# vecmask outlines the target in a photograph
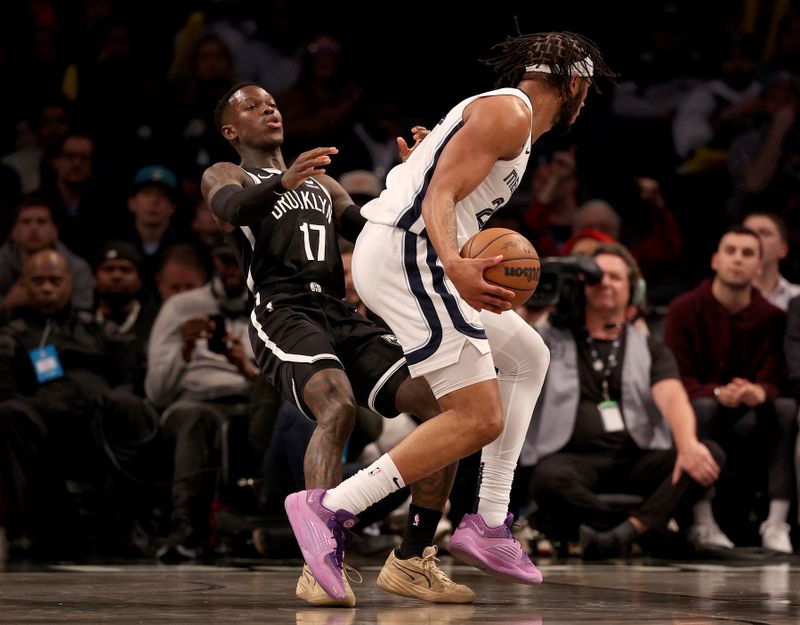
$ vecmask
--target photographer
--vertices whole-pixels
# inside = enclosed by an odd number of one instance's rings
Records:
[[[584,559],[611,557],[618,554],[649,528],[664,528],[679,504],[697,502],[716,480],[724,457],[718,446],[699,442],[695,433],[695,419],[673,357],[665,346],[627,323],[639,273],[632,255],[620,244],[602,244],[592,254],[603,275],[588,281],[579,292],[573,287],[567,302],[562,302],[541,333],[551,351],[551,364],[520,461],[523,466],[532,466],[530,488],[538,508],[533,520],[537,528],[554,538],[572,539],[579,525]],[[641,495],[643,502],[627,515],[616,511],[597,495],[603,492]]]
[[[219,464],[217,450],[220,428],[226,418],[247,414],[251,382],[258,375],[247,334],[249,310],[243,276],[232,250],[224,245],[212,251],[215,273],[211,281],[203,287],[173,296],[162,306],[151,333],[148,351],[148,365],[145,388],[148,399],[164,411],[161,418],[164,437],[174,459],[172,495],[172,532],[158,553],[165,560],[199,557],[205,549],[209,532],[208,519]]]

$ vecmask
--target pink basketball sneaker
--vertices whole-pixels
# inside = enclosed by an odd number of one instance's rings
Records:
[[[542,574],[532,563],[519,542],[512,536],[511,529],[514,516],[509,513],[504,524],[497,527],[488,527],[480,514],[466,514],[451,538],[449,549],[452,555],[466,563],[479,568],[490,574],[519,583],[530,584],[538,584],[542,582]]]
[[[348,530],[358,522],[358,517],[344,510],[340,510],[335,513],[321,504],[326,489],[314,489],[291,494],[285,498],[285,508],[295,536],[307,564],[317,582],[329,596],[340,601],[344,599],[346,591],[342,575],[344,548],[349,534]]]

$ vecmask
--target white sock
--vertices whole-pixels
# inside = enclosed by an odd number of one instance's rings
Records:
[[[790,504],[789,500],[774,499],[770,501],[768,518],[765,521],[772,523],[779,523],[781,524],[786,523],[788,516]]]
[[[498,370],[498,380],[501,398],[504,409],[504,430],[498,438],[483,449],[481,457],[482,471],[478,497],[478,511],[488,526],[493,527],[501,525],[506,519],[514,473],[536,403],[541,391],[549,362],[549,351],[538,333],[515,314],[506,313],[499,315],[488,313],[481,316],[491,346],[493,359]]]
[[[327,491],[322,502],[325,507],[334,511],[343,509],[353,514],[359,513],[391,493],[404,487],[405,483],[388,453],[382,456],[366,468],[346,480],[336,487]]]
[[[481,465],[478,511],[488,527],[497,527],[504,523],[507,515],[514,472],[516,467],[516,463],[491,458],[487,458]]]
[[[695,524],[708,524],[714,526],[718,526],[713,515],[711,500],[702,500],[693,505],[694,521]]]

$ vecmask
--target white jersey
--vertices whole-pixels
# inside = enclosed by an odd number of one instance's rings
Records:
[[[464,124],[462,116],[464,108],[477,98],[508,94],[520,98],[532,110],[530,102],[522,90],[506,88],[484,93],[465,100],[452,109],[413,153],[407,162],[396,167],[388,174],[386,191],[362,208],[362,213],[369,221],[358,238],[352,260],[353,279],[357,290],[366,306],[385,320],[399,339],[412,376],[424,375],[458,362],[465,342],[470,342],[482,354],[489,353],[490,347],[480,313],[463,300],[444,272],[433,245],[426,235],[422,212],[422,203],[439,157],[447,143]],[[490,215],[506,203],[518,185],[527,164],[531,138],[529,133],[527,142],[519,155],[509,161],[497,161],[487,176],[471,194],[456,204],[459,247],[480,229]]]
[[[524,92],[515,88],[502,88],[465,99],[453,108],[414,151],[408,161],[393,168],[388,175],[385,189],[379,197],[366,204],[362,209],[362,215],[371,222],[397,227],[415,234],[422,234],[425,228],[422,216],[422,202],[439,158],[446,144],[464,124],[463,113],[465,107],[478,98],[502,95],[510,95],[520,98],[532,112],[531,102]],[[524,149],[512,160],[497,160],[489,174],[472,193],[456,204],[457,233],[459,249],[471,236],[477,233],[492,214],[506,204],[517,187],[525,171],[530,151],[531,138],[530,131]]]

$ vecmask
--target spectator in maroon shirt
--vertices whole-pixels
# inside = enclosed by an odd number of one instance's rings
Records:
[[[722,445],[729,459],[728,467],[738,468],[736,499],[741,500],[747,496],[740,480],[755,476],[760,458],[767,464],[768,481],[769,515],[760,527],[762,545],[771,550],[792,553],[792,546],[786,521],[794,488],[794,477],[792,459],[796,435],[795,425],[796,403],[793,399],[779,397],[779,384],[782,379],[784,364],[782,344],[786,315],[765,300],[753,284],[761,265],[762,249],[757,233],[742,226],[734,226],[723,235],[711,264],[716,276],[673,301],[666,318],[665,341],[675,354],[684,384],[695,408],[699,431]]]

